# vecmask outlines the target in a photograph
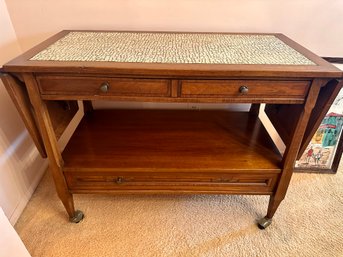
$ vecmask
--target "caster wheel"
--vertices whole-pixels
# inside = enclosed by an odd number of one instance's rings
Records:
[[[267,228],[272,222],[272,219],[270,219],[266,217],[265,217],[261,219],[260,219],[257,224],[260,229],[263,230]]]
[[[75,223],[79,223],[84,217],[84,215],[82,211],[78,210],[76,210],[74,214],[74,217],[73,217],[69,219],[71,221],[69,222]]]

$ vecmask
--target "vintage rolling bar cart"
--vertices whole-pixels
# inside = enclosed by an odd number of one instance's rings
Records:
[[[63,31],[3,66],[1,77],[41,155],[48,158],[57,192],[72,222],[79,222],[83,217],[83,212],[74,210],[73,193],[167,193],[256,194],[271,195],[266,216],[259,221],[259,228],[267,228],[280,203],[284,199],[293,171],[295,161],[306,146],[321,119],[341,87],[342,72],[322,59],[281,34],[182,33],[164,32]],[[224,110],[142,110],[96,109],[91,105],[94,100],[162,102],[173,103],[251,103],[250,112],[231,112]],[[84,116],[63,152],[58,148],[57,141],[78,108],[77,100],[84,105]],[[266,103],[265,112],[286,145],[285,153],[281,155],[259,119],[259,107],[261,103]]]

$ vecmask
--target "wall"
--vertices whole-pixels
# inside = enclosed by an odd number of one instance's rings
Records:
[[[41,177],[47,165],[38,155],[38,153],[21,120],[1,81],[0,82],[0,174],[0,204],[6,215],[10,220],[12,224],[16,221],[25,206]],[[16,35],[7,11],[6,5],[4,0],[0,0],[0,29],[1,33],[0,42],[0,66],[15,56],[21,53],[20,47],[17,41]]]
[[[133,30],[170,30],[189,31],[278,32],[284,33],[321,56],[343,56],[343,49],[340,44],[343,40],[343,23],[338,20],[343,14],[343,0],[290,0],[286,1],[270,0],[168,0],[76,0],[72,1],[66,0],[32,0],[28,1],[16,0],[6,0],[11,18],[21,47],[26,49],[62,29],[110,29]]]
[[[0,207],[0,232],[1,230],[0,239],[0,257],[31,257],[31,256],[28,252],[23,243],[14,229],[9,222],[7,218]]]

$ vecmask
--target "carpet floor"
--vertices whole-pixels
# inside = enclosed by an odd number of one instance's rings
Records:
[[[51,176],[47,172],[15,227],[27,248],[33,257],[63,257],[70,256],[133,257],[160,256],[165,257],[264,256],[320,256],[343,257],[343,164],[336,175],[322,174],[294,174],[288,193],[274,217],[272,225],[265,230],[259,230],[255,224],[256,219],[266,215],[268,196],[196,195],[155,195],[149,196],[75,195],[75,206],[85,212],[85,219],[78,224],[69,223],[64,209],[55,192]]]

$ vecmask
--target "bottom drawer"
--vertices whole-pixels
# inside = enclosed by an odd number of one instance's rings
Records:
[[[138,192],[164,192],[177,191],[187,193],[221,193],[244,194],[268,194],[272,192],[276,184],[278,178],[278,174],[263,174],[259,173],[253,174],[229,173],[231,174],[207,172],[179,173],[164,172],[166,173],[143,172],[122,172],[108,172],[104,173],[92,172],[66,172],[65,175],[69,189],[73,192],[94,192],[98,191],[131,192],[137,191]]]

